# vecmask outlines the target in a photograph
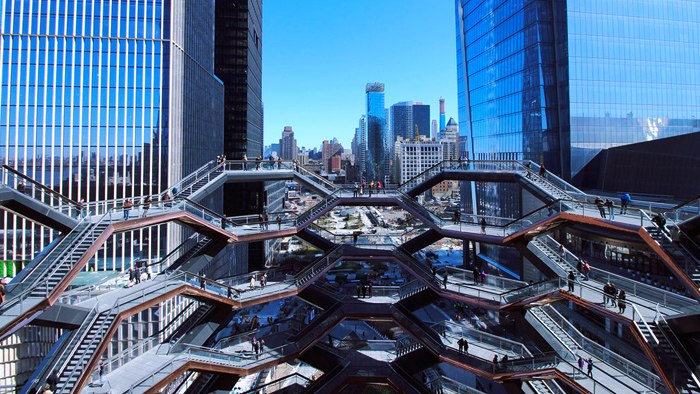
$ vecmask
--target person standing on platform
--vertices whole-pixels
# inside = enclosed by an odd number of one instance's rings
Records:
[[[134,269],[135,280],[136,284],[139,284],[141,281],[141,271],[138,265],[136,265]]]
[[[142,217],[146,217],[152,201],[150,194],[142,200],[142,210],[143,212]]]
[[[129,220],[130,213],[131,207],[132,209],[133,204],[130,199],[127,198],[124,202],[123,206],[124,220]]]
[[[626,307],[626,293],[624,289],[621,289],[618,295],[618,304],[619,312],[620,314],[624,314]]]
[[[604,306],[607,306],[608,300],[610,297],[610,284],[608,281],[603,287],[603,294]]]
[[[621,203],[620,215],[621,214],[626,214],[627,212],[628,205],[631,199],[630,195],[626,193],[620,197]]]
[[[614,205],[612,201],[613,200],[607,199],[605,201],[605,205],[607,208],[608,212],[608,216],[613,220],[615,219],[614,214]]]
[[[579,355],[578,362],[578,366],[579,370],[581,373],[582,375],[584,372],[585,360],[580,356]]]
[[[568,277],[568,291],[573,293],[574,291],[575,276],[573,272],[574,271],[570,271]]]
[[[605,204],[603,200],[600,196],[597,196],[594,201],[595,205],[598,207],[600,214],[601,218],[606,218],[605,208]]]
[[[592,269],[592,268],[587,261],[584,261],[583,270],[584,276],[584,280],[588,281],[590,276],[590,272]]]

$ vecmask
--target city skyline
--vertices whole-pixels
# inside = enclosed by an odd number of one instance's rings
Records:
[[[365,84],[376,82],[385,83],[386,107],[402,101],[420,102],[431,106],[430,120],[439,119],[439,98],[445,98],[447,117],[457,117],[457,95],[454,21],[454,2],[392,1],[375,2],[361,1],[345,4],[341,13],[335,4],[301,4],[270,0],[264,3],[263,81],[264,123],[264,144],[268,145],[277,141],[285,126],[293,126],[299,146],[310,148],[320,146],[323,140],[337,137],[343,145],[349,147],[359,117],[365,113]],[[366,15],[374,15],[370,23]],[[410,32],[405,40],[404,32]]]

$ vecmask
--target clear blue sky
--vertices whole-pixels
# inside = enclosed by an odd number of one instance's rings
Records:
[[[363,0],[341,1],[317,0],[263,0],[263,99],[265,107],[265,146],[278,141],[285,126],[292,126],[299,146],[311,148],[335,137],[348,149],[359,119],[365,110],[365,85],[369,82],[384,82],[387,108],[398,101],[415,101],[431,105],[431,119],[438,119],[440,96],[446,99],[446,119],[452,116],[457,120],[457,107],[455,25],[454,0]]]

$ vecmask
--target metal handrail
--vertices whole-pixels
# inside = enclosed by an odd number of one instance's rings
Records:
[[[8,171],[15,175],[20,177],[29,182],[35,186],[46,192],[67,203],[75,208],[80,208],[80,204],[77,202],[51,189],[27,176],[7,165],[2,164],[0,167],[4,170]]]

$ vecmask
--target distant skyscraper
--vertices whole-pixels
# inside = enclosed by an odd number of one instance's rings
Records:
[[[391,150],[389,147],[390,134],[388,128],[388,111],[385,107],[384,83],[368,83],[366,86],[366,105],[367,127],[366,163],[367,179],[371,181],[374,180],[385,182],[388,174],[389,154]]]
[[[459,147],[459,127],[456,121],[451,117],[445,127],[445,129],[440,132],[440,141],[443,145],[443,154],[445,160],[454,159],[454,160],[458,159],[460,154]]]
[[[413,117],[412,115],[413,124],[412,125],[413,133],[415,133],[417,127],[419,135],[430,138],[430,106],[419,103],[415,103],[413,106]]]
[[[439,102],[440,120],[440,131],[444,130],[446,125],[445,122],[445,100],[441,98],[440,98]]]
[[[343,148],[341,144],[336,140],[338,139],[333,139],[333,141],[324,140],[322,146],[322,163],[324,167],[324,170],[328,173],[332,172],[332,163],[331,159],[336,155],[340,156],[343,152]]]
[[[367,158],[366,154],[367,140],[367,135],[366,116],[362,115],[359,121],[359,127],[355,129],[355,145],[353,148],[353,154],[355,157],[355,162],[359,167],[359,171],[361,178],[362,176],[366,177],[366,162]]]
[[[283,160],[297,160],[297,142],[294,137],[294,133],[291,126],[285,126],[279,144],[280,148],[279,157]]]
[[[391,106],[390,111],[391,132],[394,140],[392,143],[400,136],[404,139],[414,139],[417,126],[419,135],[430,138],[430,106],[419,103],[415,103],[411,101],[397,103]]]
[[[434,119],[432,120],[431,139],[433,140],[437,140],[438,136],[438,121]]]
[[[405,140],[413,138],[414,133],[413,120],[413,109],[414,105],[412,101],[407,101],[401,102],[395,104],[390,107],[390,113],[391,131],[395,141],[398,137],[402,137]]]
[[[395,165],[398,169],[400,176],[398,180],[399,183],[405,182],[432,167],[436,165],[443,160],[443,152],[444,146],[440,142],[429,140],[423,136],[419,142],[414,139],[408,140],[397,138],[396,145],[396,161]]]

